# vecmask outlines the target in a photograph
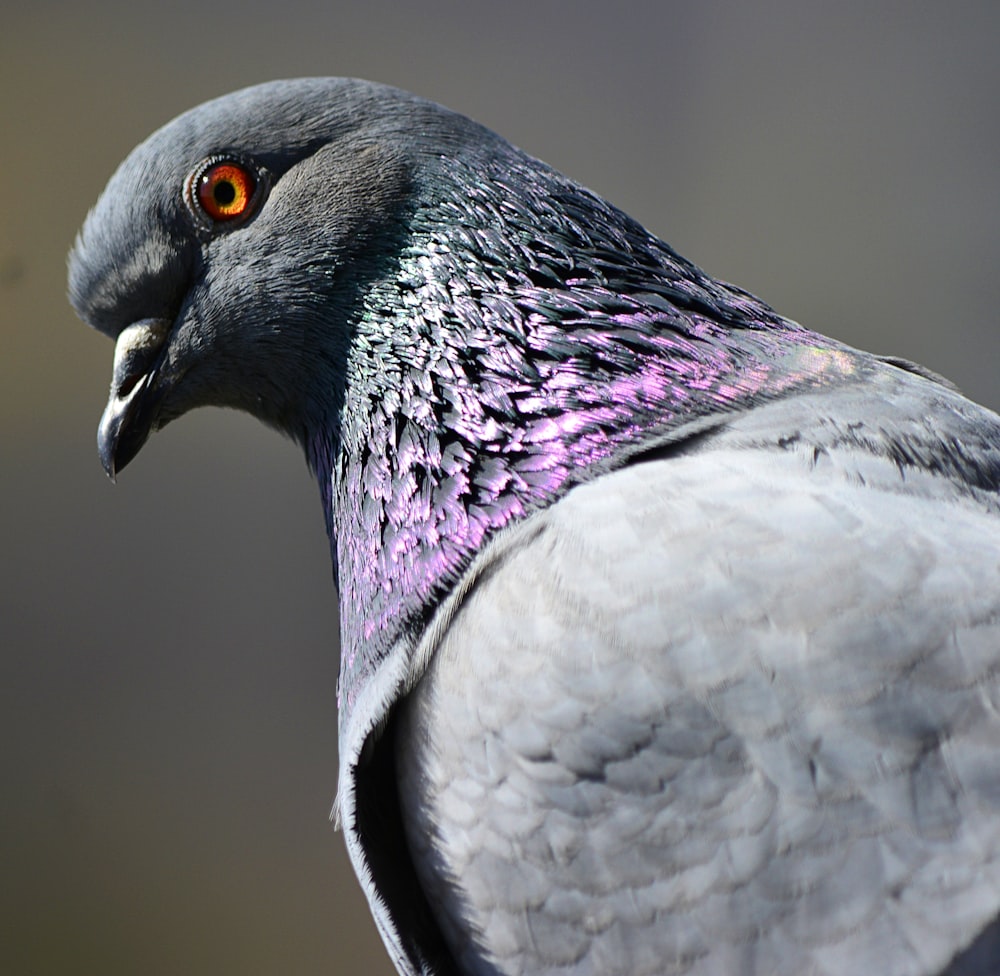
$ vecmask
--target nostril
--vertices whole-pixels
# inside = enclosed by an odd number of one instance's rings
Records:
[[[116,377],[115,387],[113,390],[113,394],[120,399],[128,397],[143,378],[148,374],[140,369],[135,369],[119,379]]]

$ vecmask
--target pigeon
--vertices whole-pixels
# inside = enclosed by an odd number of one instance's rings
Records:
[[[1000,419],[921,366],[857,350],[788,320],[747,292],[710,277],[613,205],[473,121],[411,94],[360,80],[313,78],[264,83],[205,103],[167,124],[127,156],[87,218],[69,257],[69,299],[82,320],[116,340],[111,394],[98,431],[100,460],[114,479],[154,432],[198,405],[243,409],[298,442],[319,485],[340,608],[339,771],[335,816],[391,959],[401,974],[785,976],[982,976],[1000,968]]]

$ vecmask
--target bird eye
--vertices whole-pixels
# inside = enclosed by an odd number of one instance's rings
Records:
[[[258,177],[249,166],[237,160],[216,160],[196,172],[189,185],[190,198],[211,221],[221,223],[247,217],[255,210],[258,203]]]

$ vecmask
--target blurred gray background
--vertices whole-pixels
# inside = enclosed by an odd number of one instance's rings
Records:
[[[43,1],[0,13],[0,432],[0,785],[0,972],[7,974],[389,974],[389,966],[328,817],[335,786],[336,607],[317,492],[296,450],[240,415],[199,411],[155,437],[113,488],[101,472],[93,442],[111,371],[111,343],[77,323],[64,299],[65,253],[81,220],[120,158],[155,127],[205,98],[276,76],[350,74],[397,84],[471,115],[611,199],[706,269],[757,293],[790,317],[854,344],[919,360],[993,408],[999,407],[1000,4],[985,3],[611,3],[279,2],[76,5]]]

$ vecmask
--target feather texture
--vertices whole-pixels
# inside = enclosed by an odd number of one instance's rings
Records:
[[[117,341],[116,370],[99,434],[100,458],[112,476],[135,456],[150,433],[202,404],[242,408],[299,442],[319,485],[340,601],[340,775],[336,815],[387,948],[401,974],[592,974],[985,976],[1000,970],[1000,778],[995,771],[1000,625],[1000,420],[921,367],[860,352],[787,320],[749,293],[709,277],[612,205],[468,119],[398,90],[350,79],[303,79],[261,85],[203,104],[163,127],[126,158],[88,218],[70,256],[70,298],[82,318]],[[242,173],[249,188],[236,219],[216,219],[200,193],[205,172]]]

